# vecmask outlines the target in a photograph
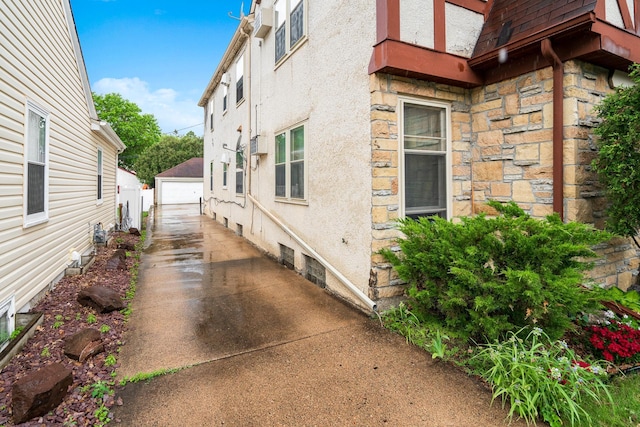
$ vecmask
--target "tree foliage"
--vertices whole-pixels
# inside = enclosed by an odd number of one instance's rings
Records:
[[[158,143],[153,145],[145,150],[138,158],[134,165],[135,170],[139,179],[150,186],[154,186],[154,179],[157,174],[178,165],[183,162],[195,157],[203,157],[203,138],[196,136],[193,132],[189,132],[181,137],[173,135],[163,135]]]
[[[636,236],[640,228],[640,64],[633,64],[630,75],[634,83],[631,87],[617,88],[615,92],[607,96],[596,109],[598,116],[602,121],[595,130],[595,134],[599,137],[597,142],[599,150],[598,154],[592,165],[597,173],[600,181],[604,186],[609,203],[607,227],[610,231],[623,236]]]
[[[143,114],[140,108],[134,103],[125,99],[117,93],[111,93],[103,95],[93,93],[94,104],[99,118],[109,123],[115,132],[127,147],[119,156],[119,165],[132,170],[139,155],[148,148],[159,141],[161,134],[160,128],[154,116],[150,114]]]
[[[497,217],[489,218],[484,215],[462,218],[459,224],[437,217],[414,220],[408,218],[400,221],[400,230],[407,237],[398,241],[402,253],[397,254],[388,249],[381,251],[398,272],[399,277],[409,284],[408,292],[412,311],[424,322],[437,325],[462,337],[469,337],[478,341],[499,339],[507,332],[526,326],[540,326],[553,338],[561,336],[570,325],[573,316],[592,307],[594,299],[590,291],[581,286],[584,279],[582,272],[591,266],[585,259],[595,255],[590,246],[607,240],[610,235],[581,223],[563,223],[556,213],[540,221],[526,214],[513,202],[503,205],[492,200],[489,204],[501,214]]]

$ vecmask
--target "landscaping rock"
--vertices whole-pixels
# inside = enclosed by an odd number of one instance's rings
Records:
[[[141,235],[138,229],[133,227],[131,228],[129,228],[129,234],[136,236],[140,236]]]
[[[87,358],[96,354],[104,350],[104,345],[102,344],[101,335],[98,330],[91,328],[86,328],[65,339],[64,350],[64,354],[70,358],[76,360],[83,362]]]
[[[123,249],[117,249],[115,253],[112,256],[107,262],[106,269],[109,270],[127,270],[126,259],[126,251]]]
[[[122,249],[128,251],[135,251],[135,245],[131,243],[119,243],[118,242],[117,249]]]
[[[13,419],[15,424],[19,424],[35,417],[44,415],[59,405],[67,394],[69,386],[73,383],[72,371],[59,363],[53,363],[37,371],[29,374],[13,383],[12,396]]]
[[[117,310],[121,310],[125,307],[124,303],[118,292],[103,286],[93,286],[80,290],[76,299],[81,305],[91,307],[95,309],[101,313],[105,313]]]

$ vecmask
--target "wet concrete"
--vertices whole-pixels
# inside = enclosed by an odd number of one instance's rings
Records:
[[[243,239],[206,216],[199,215],[198,206],[164,206],[156,211],[151,228],[151,237],[142,257],[137,291],[125,343],[119,356],[118,378],[170,368],[191,367],[174,374],[156,378],[148,383],[129,384],[117,394],[125,404],[114,409],[114,416],[124,425],[141,426],[260,425],[376,425],[487,426],[502,425],[506,412],[497,407],[491,408],[489,391],[456,369],[433,361],[429,355],[407,344],[404,339],[381,328],[378,322],[339,301],[303,278],[266,257]]]

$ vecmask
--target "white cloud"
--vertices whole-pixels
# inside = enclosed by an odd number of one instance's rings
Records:
[[[202,109],[198,107],[196,100],[183,97],[179,92],[168,88],[163,88],[152,91],[149,87],[148,83],[136,77],[134,78],[104,78],[92,84],[92,90],[98,94],[117,93],[126,99],[138,105],[143,113],[148,113],[154,115],[163,133],[170,133],[177,129],[181,135],[189,131],[193,131],[198,135],[202,134],[202,126],[190,127],[202,123],[203,117]]]

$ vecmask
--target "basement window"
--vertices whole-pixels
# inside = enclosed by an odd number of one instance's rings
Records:
[[[315,284],[322,288],[326,288],[326,274],[324,266],[314,258],[304,255],[305,261],[305,278]]]
[[[284,245],[280,244],[280,257],[279,262],[286,267],[292,270],[295,270],[295,265],[294,250]]]
[[[15,328],[15,308],[14,297],[4,301],[0,306],[0,350],[4,349],[4,347],[9,343],[10,337],[13,332]]]

